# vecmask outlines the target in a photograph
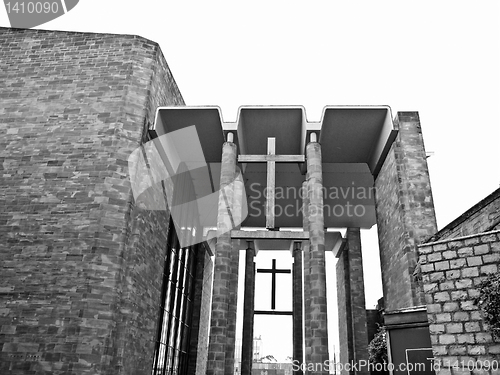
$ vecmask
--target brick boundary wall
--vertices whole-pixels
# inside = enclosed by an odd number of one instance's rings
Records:
[[[474,303],[474,298],[478,296],[477,286],[490,274],[498,273],[500,260],[500,230],[419,245],[419,257],[420,269],[427,307],[427,312],[435,362],[441,364],[441,368],[436,371],[437,375],[460,374],[500,374],[500,370],[478,370],[478,366],[488,360],[500,361],[500,340],[494,340],[482,318],[482,313]],[[474,371],[470,371],[467,367],[469,363]],[[462,360],[465,365],[462,369]]]
[[[485,198],[473,206],[453,221],[440,230],[425,242],[433,242],[440,241],[457,237],[462,237],[472,235],[477,233],[493,231],[500,229],[500,187]]]

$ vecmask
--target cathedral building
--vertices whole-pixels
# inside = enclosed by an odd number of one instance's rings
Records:
[[[341,362],[367,361],[368,329],[365,309],[360,230],[377,224],[390,358],[393,363],[437,360],[498,358],[500,347],[489,334],[477,307],[472,304],[475,286],[490,273],[498,272],[498,192],[438,233],[418,112],[392,113],[389,106],[326,106],[321,121],[309,122],[302,107],[240,107],[237,122],[224,122],[219,107],[187,107],[157,43],[137,36],[0,28],[0,320],[0,374],[232,375],[236,366],[242,375],[252,374],[255,314],[293,316],[293,361],[300,365],[297,374],[327,374],[326,368],[312,365],[329,362],[328,340],[334,333],[327,331],[326,279],[337,279]],[[267,273],[291,272],[293,281],[293,311],[280,311],[274,307],[276,288],[273,283],[271,310],[255,310],[255,254],[271,249],[287,251],[293,259],[293,270],[265,269]],[[236,344],[236,329],[238,279],[245,285],[241,346]],[[325,255],[329,250],[338,257],[336,275],[325,274]],[[428,366],[420,373],[454,374],[452,366],[435,369]],[[240,251],[245,254],[245,274],[238,276]],[[338,373],[368,375],[368,368]],[[445,278],[468,280],[447,283]],[[335,228],[347,228],[344,236]]]

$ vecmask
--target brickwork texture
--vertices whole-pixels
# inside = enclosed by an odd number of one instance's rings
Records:
[[[432,344],[435,358],[443,366],[437,375],[460,374],[499,374],[500,371],[489,371],[479,366],[492,360],[500,361],[500,340],[495,341],[483,320],[482,313],[474,303],[474,298],[478,296],[478,284],[490,274],[499,272],[500,256],[500,230],[463,237],[423,244],[419,248],[422,279],[426,302]],[[462,368],[462,363],[469,367]]]
[[[210,316],[210,306],[213,277],[213,264],[208,251],[204,251],[204,255],[198,259],[199,264],[197,268],[193,312],[191,332],[190,351],[188,366],[188,374],[193,375],[205,375],[208,355],[208,347]]]
[[[236,322],[235,306],[231,307],[231,303],[236,302],[237,296],[231,295],[231,280],[234,285],[234,272],[238,272],[234,267],[234,252],[230,235],[231,225],[231,219],[226,202],[231,202],[230,208],[232,211],[233,205],[234,188],[232,184],[235,174],[237,147],[233,142],[225,142],[223,146],[222,155],[220,187],[221,186],[218,210],[217,233],[217,241],[215,249],[215,256],[211,321],[210,328],[207,375],[231,375],[234,371],[234,348],[229,347],[235,338]]]
[[[323,189],[321,146],[316,142],[311,142],[306,145],[307,167],[307,177],[308,225],[310,239],[305,263],[308,268],[305,293],[311,295],[305,299],[306,303],[305,310],[306,334],[306,355],[310,349],[310,358],[312,363],[324,363],[329,360],[328,348],[327,311],[325,256],[325,247],[323,201],[322,187]],[[309,373],[316,375],[326,374],[325,369],[316,368]]]
[[[340,363],[350,363],[353,359],[353,349],[352,320],[352,315],[350,291],[351,288],[349,270],[349,261],[348,256],[345,252],[337,255],[338,259],[336,266],[336,281],[337,293],[338,319],[339,323],[338,328],[338,332],[339,342],[343,344],[339,348],[339,359]],[[347,375],[348,371],[342,368],[340,371],[341,375]]]
[[[433,242],[452,238],[466,236],[494,230],[500,230],[500,188],[497,189],[488,196],[476,204],[456,219],[447,225],[434,235],[428,240]]]
[[[342,344],[340,347],[340,363],[346,363],[364,361],[368,361],[368,342],[367,323],[365,305],[365,294],[360,232],[359,228],[348,228],[346,234],[346,244],[341,253],[337,255],[339,259],[336,266],[337,282],[337,293],[339,326],[339,340]],[[369,372],[365,369],[360,369],[356,374],[365,374]],[[350,373],[345,368],[340,371],[342,375]]]
[[[143,210],[135,205],[131,192],[127,161],[128,155],[144,141],[145,129],[153,120],[155,108],[160,105],[182,105],[183,101],[157,43],[135,36],[61,32],[1,28],[0,71],[0,253],[0,374],[145,374],[150,372],[160,297],[162,271],[167,235],[167,213]]]
[[[376,208],[383,290],[387,312],[424,304],[423,295],[413,275],[418,262],[417,246],[437,231],[431,187],[419,117],[417,112],[399,112],[394,120],[398,135],[389,152],[381,170],[375,181],[376,195]]]

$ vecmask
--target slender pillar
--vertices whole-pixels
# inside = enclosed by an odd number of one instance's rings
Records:
[[[311,295],[309,304],[310,312],[309,316],[311,327],[311,359],[312,363],[324,363],[329,360],[328,349],[327,314],[326,289],[325,254],[323,205],[322,178],[322,169],[321,146],[311,136],[311,142],[306,146],[309,211],[310,258],[309,262],[310,274],[310,293]],[[312,371],[311,374],[328,374],[323,366],[315,366],[317,371]]]
[[[347,228],[346,235],[348,251],[350,283],[350,289],[352,321],[353,358],[356,363],[364,361],[368,362],[368,340],[366,314],[364,281],[360,229],[358,228]],[[357,375],[368,374],[367,368],[362,368],[356,372]]]
[[[236,163],[236,145],[231,142],[225,142],[223,146],[222,157],[219,201],[217,227],[217,241],[215,251],[213,290],[211,321],[209,344],[207,372],[208,375],[223,375],[226,367],[226,353],[228,346],[228,338],[233,324],[231,315],[229,311],[230,300],[231,258],[232,246],[230,232],[234,221],[231,215],[231,209],[233,202],[233,185]],[[234,348],[232,354],[234,360]],[[227,353],[229,359],[231,354]]]
[[[304,285],[304,323],[305,345],[305,359],[306,363],[311,363],[311,326],[310,299],[311,295],[310,280],[310,241],[304,241],[302,245],[303,249]],[[303,211],[303,226],[305,231],[309,231],[309,210],[308,187],[307,179],[302,185]]]
[[[225,375],[234,375],[234,364],[236,340],[236,331],[237,309],[239,258],[239,249],[237,248],[231,250],[230,257],[231,262],[230,265],[229,299],[229,301],[227,336],[226,348],[225,367]],[[234,190],[233,191],[233,203],[231,211],[232,215],[232,227],[239,230],[242,213],[243,180],[235,178],[240,174],[239,167],[235,166],[235,177],[233,181]]]
[[[303,300],[302,292],[303,294],[302,281],[302,251],[300,242],[295,242],[293,253],[294,262],[293,267],[293,356],[294,364],[301,365],[303,362]],[[302,375],[303,371],[299,370],[294,372],[297,375]]]
[[[336,268],[337,280],[338,315],[339,321],[339,339],[342,344],[340,347],[340,363],[344,363],[368,361],[368,341],[363,270],[360,231],[360,228],[347,228],[346,235],[346,243],[342,250],[337,254],[338,260]],[[365,375],[369,373],[366,367],[360,368],[356,372],[357,375]],[[348,369],[341,369],[341,375],[349,375]]]
[[[255,253],[253,241],[248,241],[248,247],[246,251],[245,276],[244,306],[243,313],[242,357],[241,370],[241,375],[251,375],[252,371],[253,353],[253,339],[254,317],[255,278],[255,266],[254,259]]]
[[[203,304],[206,300],[207,289],[209,289],[211,285],[204,285],[204,280],[207,270],[209,273],[209,266],[205,271],[205,265],[210,258],[206,252],[205,247],[201,244],[196,246],[196,252],[197,254],[194,278],[195,285],[193,289],[191,328],[189,332],[188,351],[189,349],[188,361],[186,364],[187,368],[186,375],[196,375],[197,368],[203,366],[199,357],[201,357],[206,349],[206,342],[204,342],[203,337],[207,338],[203,333],[203,328],[207,328],[204,314],[202,313],[206,308]]]

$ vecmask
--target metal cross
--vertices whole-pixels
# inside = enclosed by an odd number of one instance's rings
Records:
[[[291,273],[291,270],[279,269],[276,268],[276,259],[272,259],[272,268],[270,269],[257,269],[258,274],[259,273],[271,273],[272,278],[271,291],[271,309],[275,311],[276,299],[276,274],[281,273]]]

